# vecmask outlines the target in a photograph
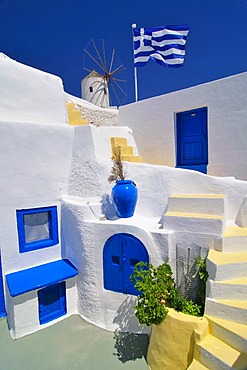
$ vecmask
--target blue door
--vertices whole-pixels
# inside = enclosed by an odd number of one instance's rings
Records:
[[[105,289],[123,293],[137,295],[138,291],[134,287],[132,282],[130,282],[129,277],[133,272],[135,264],[141,261],[149,263],[149,258],[147,250],[141,241],[132,235],[124,233],[114,235],[106,241],[103,252],[104,284]]]
[[[178,112],[176,116],[177,130],[177,163],[176,167],[195,170],[200,172],[207,173],[208,155],[208,145],[207,122],[207,107],[193,110],[179,113]]]
[[[39,311],[39,318],[40,324],[44,324],[64,315],[67,313],[66,304],[66,288],[65,281],[57,284],[44,288],[38,291]]]
[[[6,316],[5,306],[4,299],[3,281],[2,277],[1,256],[1,252],[0,255],[0,317]]]

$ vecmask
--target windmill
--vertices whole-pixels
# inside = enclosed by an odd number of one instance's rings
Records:
[[[94,104],[102,107],[117,106],[123,104],[127,96],[126,87],[125,68],[121,62],[114,48],[112,52],[105,44],[104,40],[97,40],[91,39],[90,41],[84,50],[84,70],[88,73],[82,80],[81,89],[82,87],[82,98]]]

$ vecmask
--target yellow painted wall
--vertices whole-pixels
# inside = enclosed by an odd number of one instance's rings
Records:
[[[194,347],[195,342],[204,338],[208,333],[208,323],[206,318],[202,317],[201,318],[183,314],[172,309],[169,309],[169,313],[163,322],[159,325],[153,325],[147,357],[147,360],[151,370],[183,370],[187,369],[193,359]]]

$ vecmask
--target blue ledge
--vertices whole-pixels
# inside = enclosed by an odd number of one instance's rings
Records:
[[[73,277],[78,275],[78,271],[68,260],[64,259],[23,270],[12,273],[6,275],[6,279],[10,294],[13,297],[20,295],[27,292],[49,286]]]

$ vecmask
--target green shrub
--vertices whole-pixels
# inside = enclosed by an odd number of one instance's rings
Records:
[[[175,288],[175,284],[171,268],[168,263],[164,263],[156,268],[152,264],[148,264],[143,262],[139,262],[135,266],[133,274],[130,276],[130,280],[133,282],[135,287],[140,293],[137,298],[137,305],[134,307],[136,316],[140,324],[145,324],[149,326],[153,324],[159,325],[167,315],[168,311],[166,307],[170,307],[187,314],[198,316],[200,315],[200,307],[192,302],[187,300],[181,296],[177,288]]]

